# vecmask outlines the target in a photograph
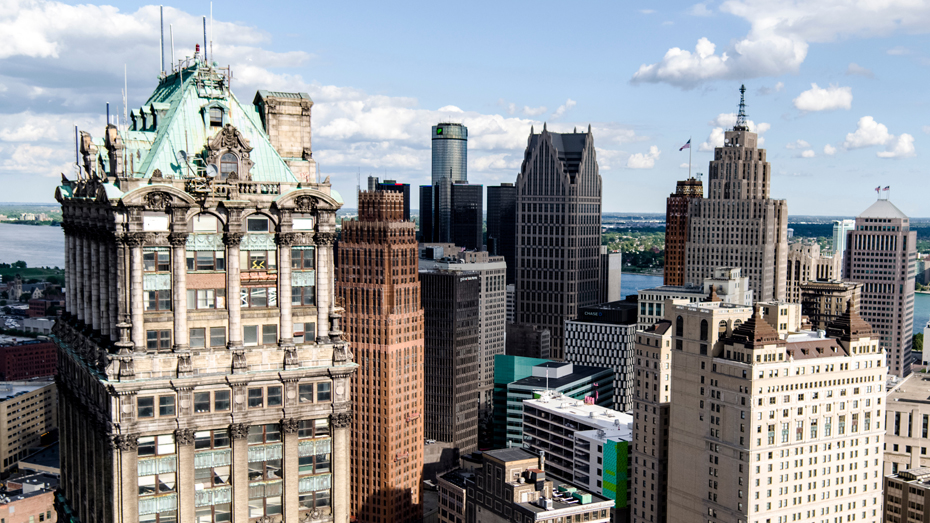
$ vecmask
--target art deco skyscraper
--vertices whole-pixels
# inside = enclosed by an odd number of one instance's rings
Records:
[[[363,192],[359,195],[359,215],[357,219],[343,221],[336,281],[337,294],[345,306],[345,330],[361,367],[352,384],[356,388],[352,448],[352,512],[359,522],[384,523],[419,521],[422,515],[421,486],[423,462],[424,357],[423,336],[424,321],[417,268],[417,245],[414,222],[403,221],[403,194],[383,191]]]
[[[786,300],[787,240],[787,202],[770,198],[771,180],[771,167],[765,158],[766,151],[757,147],[758,135],[750,130],[746,119],[743,86],[736,124],[732,130],[726,131],[724,146],[716,148],[714,158],[709,165],[707,193],[703,199],[692,200],[689,209],[689,231],[685,254],[685,282],[698,285],[711,275],[715,267],[741,267],[743,276],[749,277],[749,284],[757,301]]]
[[[601,226],[601,183],[591,129],[581,133],[550,133],[544,124],[543,132],[536,134],[531,130],[521,170],[516,182],[517,196],[517,225],[515,323],[549,328],[551,335],[551,357],[563,359],[564,320],[576,318],[579,307],[597,304],[599,294]]]
[[[887,350],[889,373],[902,377],[910,374],[915,291],[916,231],[910,230],[909,218],[888,200],[878,200],[855,219],[855,228],[847,237],[845,254],[843,258],[845,279],[862,283],[860,302],[863,317],[880,336],[881,346]]]
[[[59,521],[158,523],[172,522],[349,521],[349,471],[350,379],[356,368],[339,326],[341,310],[333,300],[332,251],[341,196],[326,183],[318,183],[309,156],[311,99],[305,94],[260,91],[251,105],[235,98],[229,89],[229,75],[196,56],[160,79],[156,90],[142,107],[132,111],[128,131],[108,124],[101,140],[81,133],[82,170],[76,180],[63,180],[54,196],[62,204],[67,288],[66,310],[52,334],[59,347],[61,486],[56,499]]]
[[[701,181],[694,178],[691,178],[677,182],[676,191],[667,198],[665,245],[664,284],[680,286],[685,283],[685,250],[688,234],[689,202],[693,199],[699,199],[703,197],[703,186]]]
[[[516,187],[511,183],[503,183],[499,186],[487,186],[487,239],[488,250],[491,254],[503,256],[507,265],[507,283],[511,284],[515,281],[516,211]]]

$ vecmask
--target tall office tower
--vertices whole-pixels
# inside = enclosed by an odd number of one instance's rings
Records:
[[[638,383],[633,407],[634,415],[638,421],[634,426],[634,443],[631,449],[632,461],[637,465],[631,476],[632,523],[667,523],[666,506],[668,491],[668,431],[670,412],[670,372],[673,332],[671,322],[663,319],[636,334],[635,367]]]
[[[709,165],[709,186],[706,198],[690,200],[688,226],[689,230],[685,253],[685,283],[699,284],[710,275],[715,267],[726,266],[739,267],[749,279],[756,301],[786,300],[787,238],[787,202],[770,198],[771,178],[770,164],[765,160],[766,151],[757,147],[757,134],[750,131],[746,118],[743,85],[736,124],[733,129],[725,132],[724,146],[716,148],[714,158]]]
[[[802,313],[808,317],[813,329],[823,330],[846,310],[847,304],[851,299],[856,308],[860,308],[862,284],[835,280],[833,281],[809,281],[800,285]]]
[[[930,404],[926,401],[930,394],[930,382],[922,372],[913,374],[888,386],[885,417],[884,475],[893,474],[904,470],[930,466],[930,453],[928,453],[928,437],[930,437]]]
[[[915,290],[914,267],[916,259],[916,231],[910,231],[909,218],[889,201],[880,199],[859,215],[855,221],[855,228],[847,237],[846,252],[844,258],[844,274],[847,280],[863,284],[861,293],[862,315],[880,336],[881,347],[887,349],[889,360],[888,367],[889,373],[901,377],[910,375]]]
[[[455,182],[451,188],[451,231],[450,242],[458,246],[477,251],[481,250],[484,244],[483,237],[484,214],[483,209],[483,186],[461,182]]]
[[[141,108],[132,111],[128,131],[109,124],[101,140],[81,133],[82,172],[76,180],[64,180],[54,196],[62,204],[67,286],[66,310],[51,335],[58,345],[61,491],[55,498],[60,521],[196,522],[269,520],[293,522],[312,517],[342,523],[349,522],[350,381],[357,368],[339,325],[342,309],[333,299],[333,244],[336,229],[335,214],[344,201],[330,186],[303,178],[313,164],[287,151],[301,150],[309,158],[310,99],[304,94],[260,91],[253,106],[233,97],[226,72],[208,65],[199,55],[161,78],[155,91]]]
[[[839,279],[841,275],[840,257],[835,255],[827,255],[822,253],[818,243],[811,241],[796,241],[790,243],[787,258],[787,271],[786,275],[787,289],[787,301],[791,303],[801,303],[801,285],[809,281],[828,281]]]
[[[385,180],[379,183],[375,177],[376,182],[374,188],[375,191],[397,192],[403,195],[403,221],[410,221],[410,185],[408,184],[400,183],[395,180]],[[373,190],[369,189],[369,193]]]
[[[431,140],[432,144],[432,167],[431,182],[433,193],[432,199],[433,205],[434,237],[429,241],[446,242],[452,242],[452,205],[451,186],[457,182],[467,182],[467,129],[464,125],[457,123],[440,123],[432,128]]]
[[[419,241],[427,243],[436,241],[436,230],[434,224],[435,217],[434,212],[433,189],[433,185],[427,185],[419,187]]]
[[[352,451],[352,512],[358,521],[373,523],[418,521],[422,515],[421,477],[423,465],[423,405],[424,383],[423,314],[417,270],[417,246],[414,223],[403,220],[403,194],[387,192],[362,192],[359,196],[359,215],[357,219],[343,221],[336,284],[338,295],[344,301],[346,337],[353,346],[360,369],[353,382],[355,400]]]
[[[422,300],[424,312],[424,429],[426,438],[449,443],[462,454],[467,454],[477,449],[479,392],[477,385],[479,381],[479,307],[480,284],[478,272],[467,271],[421,270],[419,274],[422,290]]]
[[[435,260],[420,257],[419,270],[467,271],[477,273],[480,286],[478,320],[479,341],[478,358],[478,375],[477,388],[480,400],[479,415],[486,414],[491,406],[494,377],[494,359],[496,355],[505,353],[505,342],[507,338],[505,300],[505,284],[506,266],[502,256],[489,256],[487,252],[458,252],[457,248],[451,256]],[[454,301],[443,305],[445,307],[455,306]]]
[[[531,131],[520,174],[517,179],[517,238],[515,323],[539,326],[550,329],[552,358],[563,359],[564,321],[577,316],[579,308],[596,304],[599,299],[601,227],[601,194],[602,188],[590,126],[585,133],[549,133],[545,126],[539,135]]]
[[[703,186],[701,181],[692,177],[677,182],[676,191],[667,198],[665,245],[664,285],[673,285],[680,286],[685,284],[685,254],[689,228],[688,229],[689,204],[691,200],[703,198]]]
[[[515,281],[516,247],[516,203],[517,195],[515,186],[511,183],[503,183],[499,186],[487,186],[487,239],[488,251],[495,255],[500,255],[504,257],[507,264],[507,283],[511,284]]]
[[[607,246],[600,246],[600,278],[598,303],[605,303],[619,301],[621,298],[622,252],[618,251],[610,252]]]
[[[368,192],[375,192],[380,182],[378,177],[368,176],[367,181],[367,188]]]
[[[822,523],[852,520],[874,523],[881,521],[881,463],[885,428],[882,424],[886,356],[866,323],[852,306],[824,334],[800,330],[799,305],[781,303],[757,304],[749,318],[749,307],[704,302],[671,306],[666,317],[673,320],[674,332],[671,366],[671,410],[669,418],[668,521],[800,521]]]
[[[842,259],[846,249],[846,242],[848,233],[855,229],[855,220],[849,219],[845,219],[841,220],[833,220],[833,240],[832,249],[834,256]]]
[[[589,307],[581,308],[577,318],[565,322],[565,360],[574,364],[609,367],[614,370],[613,384],[614,394],[613,409],[626,412],[631,410],[635,385],[633,364],[634,334],[637,330],[637,305],[635,301],[616,301]]]

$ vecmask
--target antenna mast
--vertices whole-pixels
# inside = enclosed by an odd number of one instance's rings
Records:
[[[165,70],[165,66],[164,37],[164,25],[163,6],[159,5],[160,13],[160,55],[161,69],[161,73],[164,74]]]
[[[744,94],[746,90],[745,85],[741,85],[740,90],[741,95],[740,97],[739,110],[734,130],[745,131],[749,130],[746,119],[747,119],[747,115],[745,113],[745,103]]]
[[[202,21],[203,19],[203,37],[204,45],[203,52],[204,50],[203,57],[204,63],[206,64],[208,63],[207,48],[207,37],[206,20],[206,16],[203,16]]]
[[[212,4],[212,0],[210,3],[210,49],[209,49],[211,58],[213,55],[213,42],[214,32],[213,19]]]

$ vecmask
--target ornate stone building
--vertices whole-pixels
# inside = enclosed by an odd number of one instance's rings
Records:
[[[333,298],[333,247],[340,196],[327,181],[317,182],[310,152],[310,98],[304,94],[260,92],[253,105],[239,102],[229,90],[229,75],[195,57],[162,78],[144,107],[133,111],[128,130],[108,125],[101,140],[80,133],[81,170],[76,180],[64,179],[55,196],[62,206],[66,246],[67,309],[52,332],[59,349],[61,488],[55,499],[60,521],[114,523],[221,522],[349,522],[349,467],[350,381],[357,367],[339,326],[341,311]]]

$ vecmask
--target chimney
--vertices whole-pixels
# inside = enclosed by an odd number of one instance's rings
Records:
[[[541,471],[545,471],[545,454],[543,450],[540,450],[539,455],[540,455],[539,460],[539,468]]]

